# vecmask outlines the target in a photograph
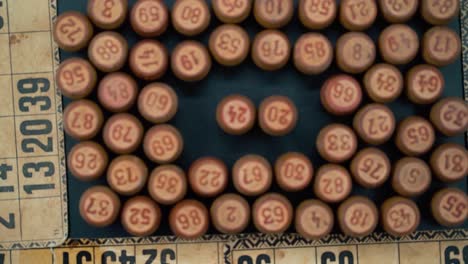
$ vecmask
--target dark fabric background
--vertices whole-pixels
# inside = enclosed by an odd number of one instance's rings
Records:
[[[195,83],[186,83],[176,79],[170,71],[160,80],[172,86],[179,96],[179,109],[174,119],[169,122],[179,128],[185,141],[185,147],[182,155],[176,163],[185,169],[198,157],[212,155],[223,159],[230,168],[241,155],[252,153],[264,155],[272,164],[280,154],[289,151],[298,151],[304,153],[310,157],[316,169],[324,163],[315,148],[315,140],[320,128],[331,122],[340,122],[351,126],[352,116],[336,118],[326,113],[320,103],[319,91],[322,84],[328,77],[340,72],[335,63],[323,74],[316,76],[305,76],[296,70],[291,61],[281,70],[274,72],[265,72],[256,67],[249,57],[242,65],[230,68],[214,63],[210,73],[205,80]],[[270,95],[277,94],[289,96],[297,105],[299,117],[296,129],[289,135],[282,137],[271,137],[263,133],[257,125],[248,134],[241,136],[231,136],[224,133],[217,125],[215,119],[216,104],[224,97],[233,93],[238,93],[248,96],[258,105],[261,100]],[[70,238],[119,237],[128,236],[119,222],[107,228],[94,228],[86,224],[79,215],[78,204],[81,193],[91,186],[97,184],[106,184],[104,177],[97,181],[89,183],[78,182],[68,171],[68,184],[70,227]],[[446,83],[445,96],[463,96],[462,73],[461,58],[453,64],[442,69]],[[430,190],[425,194],[415,200],[418,204],[422,214],[421,230],[440,229],[431,216],[429,205],[433,192],[447,185],[434,180]],[[398,121],[412,114],[428,117],[430,106],[417,106],[410,103],[404,95],[390,105]],[[379,207],[385,199],[395,195],[388,181],[384,186],[374,190],[366,190],[356,185],[353,188],[353,194],[367,195],[373,199]],[[308,31],[299,21],[296,10],[293,20],[282,30],[287,34],[292,44],[302,34]],[[275,183],[270,190],[286,194],[295,207],[302,200],[314,197],[311,186],[299,193],[286,193],[281,191]],[[70,10],[86,11],[86,0],[58,0],[58,13]],[[158,38],[170,50],[179,42],[188,38],[179,34],[170,26],[165,34]],[[336,20],[333,25],[322,32],[335,44],[337,37],[347,31]],[[127,39],[131,48],[140,38],[132,30],[128,22],[119,30]],[[379,16],[373,27],[366,32],[376,41],[379,34],[388,24]],[[251,38],[262,29],[251,15],[242,25],[249,33]],[[170,208],[164,205],[161,227],[154,235],[170,235],[167,216]],[[210,32],[221,23],[213,14],[210,26],[202,35],[194,37],[207,45]],[[408,23],[418,32],[420,37],[429,27],[418,15]],[[392,142],[379,147],[389,155],[392,161],[398,160],[401,156]],[[437,140],[437,144],[445,142],[455,142],[465,144],[463,136],[448,138],[440,136]],[[61,60],[74,56],[86,57],[86,50],[77,54],[61,52]],[[420,55],[409,65],[400,68],[404,74],[411,66],[423,62]],[[66,150],[78,142],[66,136]],[[451,23],[450,27],[460,32],[460,24],[458,19]],[[464,181],[453,185],[466,191],[468,182]],[[202,199],[207,207],[211,205],[212,199]],[[235,191],[231,182],[226,192]],[[186,197],[201,199],[191,192]],[[146,160],[150,169],[158,166]],[[166,4],[171,7],[174,0],[165,0]],[[140,148],[135,154],[145,158]],[[252,225],[245,232],[256,232]],[[150,123],[143,122],[146,128],[152,127]],[[135,106],[130,112],[138,115]],[[140,89],[147,83],[139,81]],[[208,233],[217,233],[211,227]],[[95,140],[102,142],[100,134]],[[357,79],[362,79],[362,75],[356,75]],[[132,6],[135,0],[131,0],[129,6]],[[70,102],[64,98],[64,105]],[[333,232],[340,232],[336,226]],[[293,225],[288,231],[294,232]],[[366,146],[360,141],[360,147]],[[252,205],[254,199],[248,199]],[[382,61],[378,55],[377,62]],[[370,101],[365,97],[364,103]],[[127,67],[123,71],[130,72]],[[91,98],[96,98],[94,93]],[[464,227],[468,227],[466,221]]]

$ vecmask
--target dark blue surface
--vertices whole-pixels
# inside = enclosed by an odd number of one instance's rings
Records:
[[[315,139],[321,127],[332,122],[340,122],[351,125],[352,116],[337,118],[326,113],[320,103],[319,90],[324,80],[339,71],[335,63],[325,73],[318,76],[307,76],[298,72],[290,61],[282,70],[274,72],[265,72],[256,67],[249,57],[242,65],[232,68],[225,67],[214,63],[211,72],[205,80],[195,83],[186,83],[176,79],[170,71],[160,80],[174,87],[179,97],[179,109],[174,119],[169,122],[180,129],[186,144],[182,155],[176,163],[185,169],[198,157],[212,155],[223,159],[229,167],[242,155],[252,153],[263,155],[272,163],[277,157],[286,151],[298,151],[309,155],[316,169],[324,163],[315,148]],[[269,95],[278,94],[289,96],[297,105],[299,116],[297,127],[292,133],[284,137],[270,137],[263,133],[258,126],[244,136],[229,136],[222,132],[215,122],[215,110],[217,104],[223,97],[233,93],[238,93],[248,96],[258,105],[261,100]],[[79,182],[68,172],[68,182],[70,225],[70,238],[116,237],[127,236],[119,222],[107,228],[92,228],[79,217],[78,204],[81,193],[89,187],[96,184],[105,184],[105,176],[100,180],[89,183]],[[460,58],[453,64],[442,69],[446,82],[445,96],[463,96],[462,81],[462,67]],[[421,210],[422,216],[421,230],[441,229],[433,220],[429,209],[429,201],[435,191],[447,185],[434,180],[430,190],[416,200]],[[389,105],[393,110],[398,121],[414,113],[428,118],[430,106],[414,106],[404,96]],[[355,185],[352,193],[370,196],[379,205],[387,198],[395,194],[388,183],[374,190],[367,190]],[[283,30],[288,36],[292,45],[299,36],[308,31],[300,24],[296,13],[293,19]],[[87,0],[68,1],[58,0],[59,13],[70,10],[85,12]],[[170,50],[179,42],[187,38],[175,32],[170,26],[167,32],[159,38]],[[305,191],[297,193],[284,193],[295,206],[302,200],[314,197],[311,185]],[[323,32],[334,43],[339,35],[346,31],[336,22]],[[262,29],[251,15],[242,25],[252,37]],[[123,33],[131,46],[141,39],[131,29],[127,22],[119,31]],[[418,15],[409,23],[420,35],[430,27]],[[206,44],[210,33],[217,26],[221,24],[213,14],[209,29],[199,36],[194,38]],[[391,141],[381,147],[390,157],[393,162],[402,156]],[[376,41],[379,32],[389,25],[379,17],[377,22],[367,33]],[[170,235],[167,219],[169,207],[162,207],[164,216],[161,227],[155,235]],[[448,138],[440,136],[435,143],[454,142],[465,144],[463,136]],[[420,55],[416,60],[409,65],[400,68],[404,74],[411,66],[423,62]],[[66,136],[66,150],[70,149],[77,142]],[[467,185],[466,180],[453,185],[466,191]],[[457,19],[449,25],[459,32],[460,23]],[[62,52],[60,58],[65,59],[78,54]],[[149,168],[153,169],[157,165],[146,160]],[[208,207],[211,203],[212,199],[202,199]],[[270,190],[281,192],[275,183]],[[187,197],[199,199],[191,191]],[[136,154],[144,158],[143,152],[140,148]],[[245,232],[256,232],[251,225]],[[235,191],[231,182],[227,191]],[[170,7],[174,1],[165,0],[166,4]],[[84,57],[87,53],[83,51],[77,55]],[[130,112],[138,115],[135,107]],[[100,134],[95,140],[102,142]],[[145,127],[149,128],[151,124],[144,122]],[[210,229],[210,233],[216,233],[215,229]],[[142,88],[146,83],[139,81]],[[64,105],[70,102],[64,98]],[[357,79],[362,79],[362,75],[357,75]],[[366,147],[361,141],[360,147]],[[94,93],[90,98],[97,98]],[[136,1],[130,1],[130,6]],[[126,67],[125,72],[131,72]],[[295,231],[292,226],[289,231]],[[336,226],[334,232],[339,232]],[[427,160],[427,155],[422,158]],[[378,57],[377,62],[382,60]],[[466,222],[464,228],[468,227]]]

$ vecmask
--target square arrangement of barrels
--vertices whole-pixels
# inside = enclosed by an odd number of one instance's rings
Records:
[[[268,234],[296,233],[313,241],[335,233],[360,238],[376,232],[385,232],[394,237],[407,236],[418,230],[441,230],[467,227],[468,206],[467,191],[468,157],[465,135],[468,128],[468,106],[463,96],[460,26],[460,2],[455,0],[183,0],[90,0],[60,2],[52,36],[60,48],[61,63],[56,72],[56,83],[63,96],[63,125],[65,136],[71,238],[174,236],[185,239],[195,239],[207,234],[263,233]]]

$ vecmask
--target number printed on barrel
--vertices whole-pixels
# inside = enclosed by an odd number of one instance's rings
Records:
[[[168,19],[169,19],[167,7],[165,5],[163,1],[145,0],[141,1],[138,1],[133,7],[130,14],[130,21],[133,29],[140,35],[146,37],[153,37],[158,36],[163,33],[166,29],[168,25]]]
[[[310,228],[317,232],[323,232],[324,229],[327,230],[333,221],[332,216],[331,218],[329,212],[325,211],[325,209],[319,206],[312,206],[308,208],[308,210],[304,213],[309,215],[309,221],[307,222],[312,223],[312,226],[316,227],[314,228]]]
[[[231,66],[237,65],[241,63],[247,56],[250,48],[250,44],[249,37],[245,31],[240,26],[234,25],[222,25],[215,29],[210,36],[209,45],[210,50],[215,59],[220,63],[224,65]]]
[[[353,103],[353,102],[357,96],[355,90],[357,90],[356,86],[352,83],[351,83],[346,80],[341,80],[332,84],[332,87],[330,93],[332,96],[331,98],[337,102],[334,102],[338,105],[344,105],[348,104]]]
[[[450,170],[454,172],[459,172],[466,171],[466,167],[465,169],[462,163],[464,159],[463,153],[445,153],[444,157],[445,159],[445,164],[444,168],[448,170]],[[465,159],[465,161],[463,164],[466,165],[467,163]]]
[[[205,0],[177,0],[174,5],[172,9],[172,21],[174,26],[177,31],[183,34],[188,36],[192,36],[200,33],[205,30],[208,25],[210,21],[210,13],[209,9]]]
[[[322,86],[320,95],[322,104],[326,109],[329,112],[336,115],[343,115],[351,113],[356,110],[361,102],[362,98],[362,93],[361,88],[359,84],[355,79],[350,76],[346,75],[337,75],[327,80]]]
[[[75,51],[79,50],[83,48],[87,45],[93,34],[93,30],[92,26],[87,17],[78,12],[70,11],[69,12],[65,12],[58,16],[57,20],[54,26],[53,35],[55,40],[59,46],[61,48],[68,51]],[[1,23],[4,20],[0,20]]]
[[[243,105],[243,102],[239,101],[240,102],[234,101],[236,102],[230,102],[225,106],[222,108],[226,110],[224,111],[223,115],[228,116],[227,120],[228,120],[229,125],[233,127],[242,127],[252,119],[252,113],[247,105]]]
[[[468,126],[468,106],[464,100],[460,98],[450,97],[441,100],[434,105],[431,110],[430,118],[435,127],[441,132],[447,136],[452,136],[463,133],[467,130]]]
[[[395,24],[397,25],[392,25],[383,30],[383,31],[379,37],[379,42],[380,52],[384,60],[392,64],[404,64],[408,63],[414,59],[417,54],[419,50],[419,39],[417,33],[410,27],[406,25],[400,24]]]
[[[373,66],[367,71],[364,77],[364,86],[369,96],[373,101],[381,103],[385,103],[390,102],[396,99],[401,93],[403,89],[403,84],[404,82],[403,77],[399,69],[392,65],[388,64],[381,63]]]
[[[342,135],[337,132],[335,133],[330,133],[326,138],[326,145],[328,146],[325,148],[331,151],[337,151],[342,150],[347,151],[351,149],[351,138],[348,134],[344,133]]]
[[[207,231],[209,223],[208,214],[207,210],[204,205],[199,202],[195,200],[184,200],[173,207],[170,213],[169,217],[172,231],[177,235],[184,238],[196,238],[202,235]]]
[[[114,112],[122,112],[128,110],[134,103],[136,99],[137,93],[137,85],[134,79],[129,75],[125,73],[121,72],[107,74],[100,82],[98,88],[98,99],[102,106],[108,110]]]
[[[168,64],[168,57],[166,48],[159,42],[154,40],[143,40],[136,44],[132,49],[129,60],[130,66],[134,74],[143,79],[148,80],[155,80],[161,77],[166,71]]]
[[[83,73],[83,67],[76,62],[75,66],[73,64],[69,66],[71,68],[67,70],[63,69],[63,73],[59,75],[60,79],[57,81],[62,81],[62,85],[63,84],[67,86],[72,86],[76,85],[79,87],[75,89],[77,90],[81,90],[78,85],[82,84],[86,81],[85,77]]]
[[[272,201],[270,205],[264,205],[259,208],[260,209],[259,214],[260,222],[267,228],[274,228],[275,225],[279,225],[284,224],[287,220],[285,216],[287,210],[285,206],[281,203],[275,202]]]
[[[435,53],[440,53],[444,54],[445,53],[449,53],[452,49],[457,47],[457,41],[451,37],[451,35],[440,33],[435,35],[433,38],[433,45],[430,46],[432,51],[437,52]]]
[[[444,125],[449,127],[453,126],[457,129],[462,128],[466,128],[468,121],[468,112],[466,107],[462,105],[462,106],[458,105],[454,103],[450,104],[450,103],[444,106],[441,110],[441,115],[443,116],[442,120],[444,121]]]
[[[287,48],[288,48],[285,42],[281,38],[273,36],[267,38],[263,38],[260,43],[260,54],[267,60],[269,60],[274,61],[279,60],[286,55],[288,51]]]
[[[95,25],[103,29],[114,29],[120,26],[124,22],[127,12],[128,5],[127,1],[121,0],[92,0],[88,2],[87,11],[88,15]]]
[[[288,97],[282,96],[270,96],[262,101],[259,108],[259,116],[260,126],[265,132],[269,134],[278,136],[287,134],[296,126],[297,118],[297,110],[294,104]]]
[[[102,60],[106,60],[107,61],[112,59],[113,54],[118,54],[119,50],[119,46],[111,39],[107,39],[105,40],[104,40],[102,45],[98,46],[96,51],[98,55]]]
[[[267,0],[263,1],[258,1],[258,8],[259,12],[263,12],[262,11],[271,16],[280,16],[284,15],[287,10],[285,10],[284,6],[286,1],[282,0]]]
[[[462,179],[467,176],[468,170],[468,153],[464,146],[456,144],[450,143],[446,143],[437,147],[432,153],[430,160],[431,166],[435,175],[441,180],[445,182],[454,182],[458,181]]]
[[[94,68],[88,61],[81,58],[70,58],[62,61],[56,73],[56,80],[58,88],[59,88],[64,96],[74,99],[80,99],[86,96],[91,93],[95,86],[97,81],[97,74]]]
[[[187,53],[180,56],[180,62],[185,71],[192,71],[198,67],[199,61],[199,56],[197,56],[197,51],[195,50],[189,50],[186,52]]]
[[[121,113],[112,116],[106,123],[103,130],[103,136],[105,144],[114,152],[120,154],[125,154],[133,152],[139,145],[141,141],[143,133],[143,128],[140,122],[132,115],[125,113]]]
[[[274,30],[265,30],[256,35],[254,40],[252,50],[252,54],[254,62],[257,66],[265,70],[275,70],[280,68],[284,66],[287,62],[289,58],[290,54],[290,44],[288,39],[286,35],[280,31]]]
[[[128,45],[125,39],[119,34],[115,32],[110,31],[106,31],[96,35],[92,40],[88,48],[88,57],[95,67],[104,72],[111,72],[116,71],[122,68],[126,61],[127,56],[128,52]]]
[[[319,40],[312,40],[308,43],[304,45],[304,51],[307,55],[307,59],[312,60],[319,60],[323,58],[327,55],[330,50],[326,50],[326,44],[323,40],[317,39]]]
[[[172,134],[168,133],[161,133],[153,139],[152,148],[153,152],[158,156],[164,157],[166,155],[171,155],[171,151],[177,150],[176,149],[175,144],[175,138]]]
[[[441,208],[455,218],[459,218],[463,217],[464,213],[466,216],[466,209],[467,207],[466,200],[464,201],[459,197],[455,195],[447,195],[442,201],[442,206]]]
[[[144,151],[148,158],[155,162],[162,163],[168,163],[173,161],[178,158],[182,151],[183,147],[183,141],[181,136],[177,129],[172,126],[168,125],[156,125],[146,132],[144,143]]]
[[[347,131],[336,130],[328,134],[325,138],[325,149],[332,152],[339,152],[343,151],[347,152],[351,150],[352,150],[352,146],[355,142],[352,142],[352,136],[345,132]]]
[[[400,202],[395,204],[391,207],[386,215],[387,219],[384,219],[388,224],[395,234],[396,233],[404,234],[412,230],[419,224],[419,214],[414,208],[409,205],[405,203]]]
[[[266,28],[277,28],[281,27],[285,25],[290,21],[293,14],[294,5],[292,0],[254,0],[254,15],[257,21],[261,25]]]
[[[371,233],[375,228],[378,222],[378,217],[377,210],[372,202],[366,198],[362,197],[352,197],[346,201],[339,207],[338,212],[339,218],[342,217],[342,219],[339,219],[341,228],[343,232],[349,235],[356,236],[364,236]]]
[[[379,0],[380,8],[383,15],[387,21],[394,23],[400,23],[408,21],[416,12],[418,8],[419,1],[415,0]]]
[[[130,199],[124,204],[121,215],[122,223],[126,231],[133,235],[140,236],[146,236],[150,235],[155,232],[158,228],[161,220],[161,212],[159,207],[154,201],[149,198],[145,196],[137,196]]]
[[[378,180],[383,177],[384,174],[385,176],[385,171],[382,169],[386,169],[384,163],[380,161],[375,159],[375,157],[369,157],[365,159],[364,159],[360,165],[361,165],[359,169],[361,171],[366,174],[371,178]]]
[[[165,122],[169,120],[176,114],[178,107],[178,99],[177,95],[171,87],[165,84],[161,83],[151,83],[143,88],[140,92],[137,105],[140,113],[145,119],[151,122],[156,123],[160,123]]]
[[[397,84],[398,80],[398,76],[395,74],[391,72],[381,71],[383,72],[378,72],[376,75],[376,81],[375,79],[377,90],[379,90],[379,91],[391,93],[396,90],[398,86]]]
[[[144,104],[148,107],[154,107],[155,110],[165,112],[170,108],[169,102],[170,103],[170,97],[167,93],[167,92],[163,90],[161,91],[152,91],[148,93],[148,94],[143,101],[143,105]]]
[[[243,38],[242,40],[240,36],[233,35],[237,33],[235,32],[225,32],[219,36],[216,46],[222,50],[222,51],[227,53],[231,55],[231,56],[235,56],[238,51],[239,51],[239,47],[242,43]]]
[[[109,188],[102,186],[93,186],[85,191],[82,195],[79,202],[80,214],[87,223],[94,226],[99,227],[103,227],[112,224],[115,220],[118,215],[120,208],[120,201],[116,195]]]
[[[424,161],[417,158],[409,157],[405,157],[396,162],[393,172],[392,185],[395,191],[404,196],[410,197],[419,195],[425,192],[429,188],[432,178],[431,171],[428,165]]]
[[[74,146],[70,151],[68,155],[68,166],[73,175],[78,178],[85,181],[96,179],[101,176],[107,166],[108,159],[107,155],[105,151],[101,146],[96,143],[89,141],[84,141],[86,142],[81,142]]]
[[[202,196],[209,197],[215,196],[222,192],[225,188],[228,182],[228,173],[227,168],[222,160],[212,157],[202,157],[193,162],[189,169],[188,176],[189,181],[192,188],[196,193]]]
[[[423,41],[423,57],[425,61],[431,64],[438,66],[444,66],[452,63],[459,57],[461,50],[461,42],[460,38],[456,32],[451,29],[447,27],[433,27],[424,34]]]
[[[426,126],[420,125],[415,125],[407,129],[407,136],[409,139],[409,144],[418,144],[418,142],[423,141],[427,141],[429,138],[429,130]]]
[[[419,155],[424,153],[428,151],[432,146],[435,140],[435,133],[433,128],[431,124],[426,120],[419,117],[413,116],[407,118],[400,123],[399,130],[397,134],[396,144],[400,150],[404,153],[408,155]]]
[[[292,207],[290,203],[284,196],[274,193],[270,193],[260,197],[254,203],[252,212],[253,214],[253,221],[255,226],[260,232],[267,233],[280,233],[285,231],[289,226],[292,220],[293,216],[293,212]]]
[[[153,170],[150,177],[148,184],[148,188],[149,192],[153,199],[162,204],[172,204],[177,202],[182,199],[185,195],[187,187],[186,177],[184,172],[179,168],[173,165],[162,165]]]
[[[336,16],[337,10],[337,3],[333,0],[300,0],[299,3],[299,17],[302,23],[307,27],[311,29],[322,29],[326,27],[332,23]]]
[[[364,72],[366,70],[373,64],[376,56],[376,48],[374,43],[372,39],[367,35],[363,33],[359,32],[349,32],[342,35],[338,40],[336,44],[336,57],[338,66],[344,71],[346,72],[355,74]]]
[[[345,168],[338,165],[328,164],[319,168],[316,177],[314,185],[314,191],[317,196],[322,200],[328,202],[337,202],[341,201],[347,197],[351,191],[352,185],[351,177]]]
[[[88,214],[90,218],[94,218],[98,220],[102,217],[105,217],[109,215],[109,206],[111,206],[111,201],[107,197],[99,195],[100,194],[95,194],[90,196],[85,200],[86,215],[87,214]]]
[[[256,112],[255,107],[253,103],[249,98],[242,95],[238,95],[234,94],[226,97],[218,104],[216,112],[216,119],[219,125],[225,132],[230,134],[237,135],[243,134],[250,130],[253,126],[255,122],[255,116]]]
[[[175,177],[172,173],[168,172],[170,173],[162,173],[157,177],[156,184],[153,186],[157,189],[162,192],[166,192],[172,194],[178,193],[178,189],[180,189],[179,184],[180,181],[176,175]]]
[[[250,13],[252,3],[251,0],[213,0],[212,3],[213,9],[216,15],[222,22],[227,23],[238,23],[244,20]]]
[[[305,237],[311,239],[319,239],[324,236],[328,234],[331,230],[334,224],[334,218],[333,213],[329,206],[319,200],[314,199],[310,199],[304,201],[300,203],[296,210],[295,219],[295,225],[297,232],[298,232]]]
[[[249,189],[259,189],[266,185],[268,180],[267,172],[267,169],[260,164],[259,164],[252,162],[251,163],[247,163],[243,165],[240,169],[241,177],[241,181],[240,179],[241,184],[248,186]]]
[[[245,6],[249,4],[249,1],[245,0],[221,0],[223,1],[218,1],[222,7],[226,9],[225,12],[229,14],[233,14],[237,12],[241,12],[244,7]]]
[[[421,12],[424,19],[431,24],[436,25],[441,25],[448,24],[453,18],[457,16],[459,9],[460,2],[456,0],[429,0],[421,2]]]
[[[234,165],[233,170],[233,180],[235,188],[240,192],[245,195],[258,195],[266,191],[270,187],[272,180],[272,171],[270,166],[267,160],[260,156],[254,155],[246,155],[238,160]]]
[[[76,139],[82,140],[86,140],[91,138],[95,136],[101,129],[103,122],[103,115],[98,105],[91,101],[84,99],[73,102],[67,105],[64,111],[64,129],[67,134]]]
[[[456,8],[457,5],[454,0],[430,0],[432,1],[428,1],[430,6],[442,14],[444,14],[452,10],[449,9]]]
[[[247,226],[250,220],[250,207],[246,200],[241,196],[233,193],[230,193],[219,196],[212,204],[210,210],[213,224],[218,231],[225,233],[238,233],[244,230]]]
[[[414,67],[408,72],[407,77],[407,91],[409,99],[415,103],[424,104],[432,103],[439,98],[442,94],[444,89],[445,83],[444,78],[441,72],[435,67],[428,65],[419,65]]]
[[[141,190],[144,186],[146,184],[146,180],[148,176],[148,170],[144,162],[139,158],[135,156],[129,155],[123,155],[114,159],[110,164],[107,170],[107,181],[112,189],[120,194],[125,195],[131,195],[135,194]]]
[[[317,15],[326,16],[336,8],[335,3],[334,1],[330,0],[310,0],[306,1],[306,10],[313,14]]]
[[[295,161],[299,163],[295,164],[294,163],[293,159],[292,161],[287,162],[284,164],[283,171],[285,177],[293,180],[300,181],[304,179],[304,171],[306,170],[306,166],[300,161]]]
[[[394,131],[396,121],[391,109],[384,105],[378,104],[369,104],[358,111],[353,122],[353,125],[357,133],[365,142],[373,144],[381,144],[387,141],[392,135]]]
[[[317,149],[321,156],[328,161],[331,162],[337,163],[345,161],[349,159],[353,156],[356,151],[357,147],[357,139],[352,129],[344,125],[338,124],[332,124],[322,128],[317,138],[316,143]]]
[[[302,72],[306,74],[317,74],[322,72],[326,70],[330,65],[333,59],[333,50],[332,46],[330,42],[325,36],[318,33],[306,33],[299,38],[296,42],[294,49],[294,63],[297,69]]]
[[[160,21],[160,9],[158,1],[147,1],[146,6],[142,6],[137,9],[137,16],[140,22],[144,24],[146,25],[144,26],[149,26]]]
[[[432,200],[431,205],[432,212],[435,218],[441,225],[448,226],[455,226],[463,224],[466,220],[468,215],[468,202],[467,197],[464,191],[454,188],[447,188],[441,190],[435,194]]]
[[[173,71],[178,78],[182,80],[191,81],[197,81],[203,79],[208,73],[211,67],[211,60],[207,50],[202,44],[194,41],[184,41],[177,45],[172,53],[171,62]]]
[[[350,169],[355,180],[360,184],[365,187],[374,188],[381,185],[386,181],[390,174],[391,168],[391,164],[389,159],[385,153],[378,149],[370,147],[360,150],[353,159],[351,163]]]
[[[376,18],[377,14],[377,6],[375,0],[343,0],[340,5],[340,20],[344,27],[350,30],[358,31],[359,30],[364,30],[371,26],[374,22]]]
[[[300,153],[294,152],[289,152],[280,156],[275,163],[275,174],[278,185],[282,188],[288,191],[297,191],[306,188],[312,179],[313,175],[313,167],[311,162],[308,157]]]
[[[186,213],[181,213],[177,216],[176,221],[177,225],[183,230],[190,230],[192,229],[197,230],[201,224],[202,222],[199,211],[195,208],[188,208]]]

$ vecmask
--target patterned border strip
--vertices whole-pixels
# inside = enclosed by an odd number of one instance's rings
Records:
[[[455,240],[462,240],[468,238],[468,229],[454,229],[450,230],[424,231],[419,231],[402,238],[397,238],[385,233],[374,233],[368,236],[361,238],[354,238],[339,234],[333,234],[319,240],[308,240],[297,234],[279,235],[254,234],[242,235],[238,236],[236,241],[233,241],[230,245],[230,250],[235,250],[261,248],[286,247],[309,246],[341,245],[360,244],[394,243],[411,242],[432,241]]]
[[[461,32],[462,50],[462,63],[463,73],[462,78],[463,76],[464,95],[465,101],[468,101],[468,1],[460,0],[460,10],[461,14],[460,25]],[[465,146],[468,146],[468,130],[465,135]]]
[[[279,246],[283,247],[306,246],[340,245],[347,244],[369,244],[395,242],[435,241],[450,240],[462,240],[468,238],[468,229],[453,229],[449,230],[425,231],[419,231],[402,238],[396,238],[386,233],[373,233],[372,235],[361,238],[354,238],[339,234],[334,234],[319,240],[308,240],[297,234],[277,235],[271,235],[256,233],[233,235],[206,235],[198,240],[186,240],[178,238],[174,236],[134,237],[86,239],[68,239],[61,247],[92,246],[133,245],[156,244],[195,243],[220,242],[231,242],[232,249],[244,249],[262,247],[274,247]]]
[[[67,240],[69,236],[69,224],[68,201],[68,189],[67,180],[66,161],[65,142],[65,138],[63,126],[63,115],[62,94],[56,86],[56,102],[61,102],[57,106],[57,121],[59,149],[59,165],[61,173],[60,177],[61,177],[63,212],[63,221],[64,225],[63,229],[64,235],[64,240],[57,245],[63,244]],[[59,49],[55,41],[52,42],[54,61],[54,66],[53,64],[54,73],[60,63],[60,56]],[[50,23],[54,24],[57,17],[57,0],[50,0]]]
[[[465,100],[468,101],[468,1],[460,0],[461,2],[461,9],[460,7],[461,13],[460,27],[461,29],[462,51],[463,72],[463,76],[464,92]]]
[[[86,238],[76,239],[67,239],[64,244],[58,247],[66,247],[89,246],[109,246],[116,245],[114,246],[131,245],[160,244],[186,244],[191,243],[195,244],[198,243],[221,242],[227,242],[233,239],[237,239],[235,237],[228,235],[206,235],[201,238],[196,240],[189,240],[181,239],[175,236],[165,236],[143,237],[132,237],[110,238],[102,238],[90,239]]]

